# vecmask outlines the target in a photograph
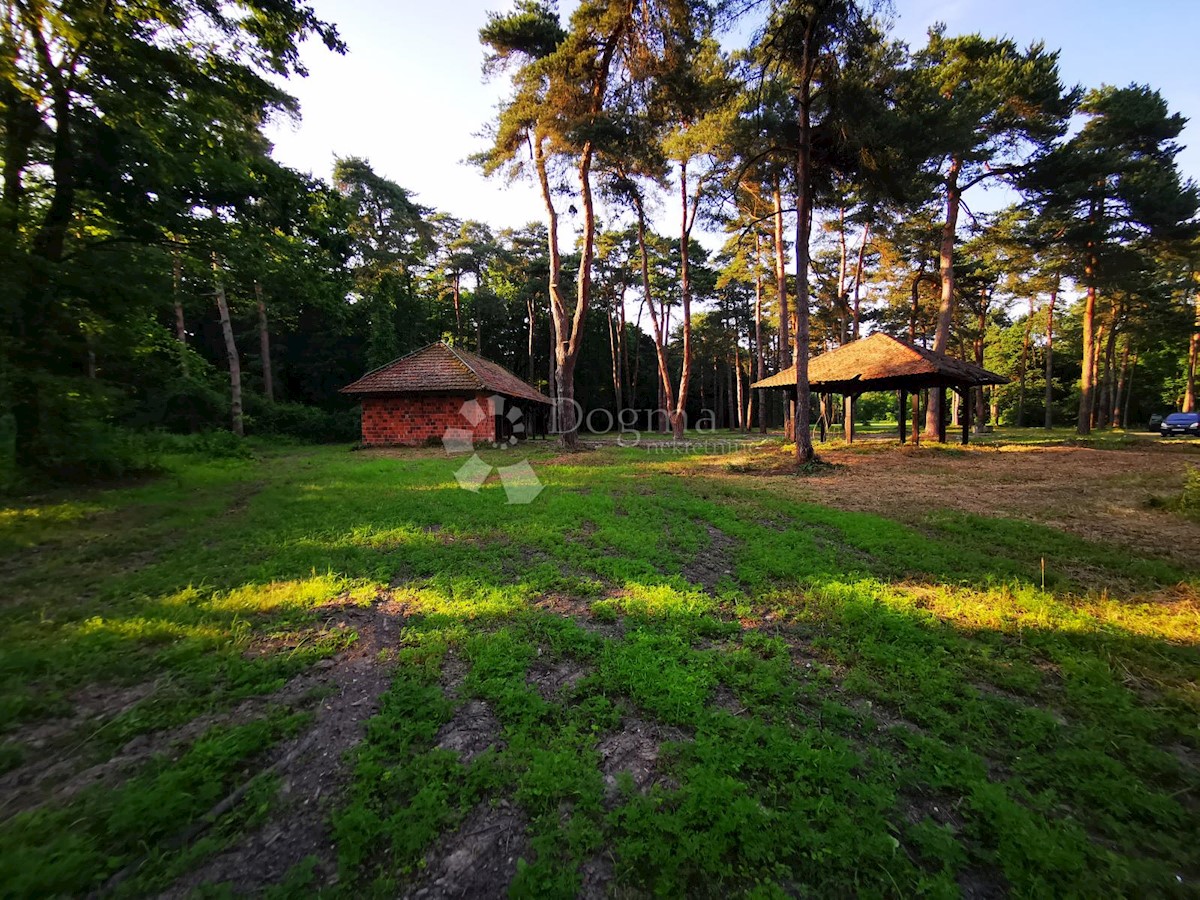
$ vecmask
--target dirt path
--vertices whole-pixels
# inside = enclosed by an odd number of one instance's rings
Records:
[[[327,884],[336,876],[336,855],[329,831],[329,819],[350,776],[345,754],[363,739],[367,720],[377,711],[379,699],[390,683],[391,665],[381,660],[380,650],[395,644],[403,616],[403,608],[388,599],[368,607],[330,606],[321,611],[329,616],[331,625],[355,627],[360,637],[348,651],[315,667],[320,686],[328,692],[317,708],[311,729],[277,748],[270,762],[281,781],[278,801],[266,823],[231,847],[188,873],[160,896],[171,898],[186,898],[203,885],[231,884],[240,893],[252,893],[283,881],[291,868],[309,856],[316,857],[315,883]]]

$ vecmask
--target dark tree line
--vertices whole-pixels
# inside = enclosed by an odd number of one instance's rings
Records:
[[[578,409],[651,410],[627,420],[676,432],[701,419],[744,430],[783,426],[806,460],[816,416],[804,376],[810,357],[877,328],[992,367],[1014,381],[973,397],[977,421],[1115,428],[1168,408],[1195,409],[1200,320],[1195,188],[1174,166],[1184,122],[1150,86],[1079,88],[1062,84],[1054,51],[933,27],[924,47],[895,42],[881,9],[851,0],[712,2],[692,0],[583,0],[567,22],[547,3],[525,0],[483,22],[484,72],[511,85],[476,163],[495,177],[526,178],[543,197],[544,221],[513,230],[455,218],[421,204],[420,172],[395,181],[359,157],[339,160],[329,181],[276,163],[261,128],[273,117],[297,114],[279,80],[304,75],[297,49],[308,38],[344,53],[335,29],[301,3],[247,0],[224,7],[179,0],[145,6],[5,0],[0,25],[0,330],[0,426],[18,468],[89,474],[119,468],[138,432],[213,429],[353,440],[357,424],[337,389],[365,370],[438,338],[476,348]],[[750,382],[796,363],[799,376],[790,402],[753,397]],[[1006,185],[1013,205],[989,216],[971,209],[986,184]],[[727,54],[718,38],[733,22],[750,23],[748,46]],[[566,444],[605,418],[579,421],[565,402],[559,419]],[[923,403],[930,434],[944,414],[933,398]],[[711,253],[697,237],[725,231],[725,246]]]

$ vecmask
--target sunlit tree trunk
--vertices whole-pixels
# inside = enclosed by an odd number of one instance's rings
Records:
[[[761,235],[756,231],[755,239],[756,243],[755,268],[755,325],[756,381],[762,381],[765,377],[765,353],[763,345],[762,316],[763,287],[761,269]],[[765,434],[767,429],[765,404],[760,397],[758,408],[758,424],[760,433]],[[754,390],[749,392],[753,398]]]
[[[677,440],[683,439],[686,422],[686,405],[691,374],[691,302],[689,242],[693,218],[690,209],[687,180],[687,162],[682,160],[680,168],[681,216],[680,251],[680,287],[682,315],[682,356],[679,389],[672,417],[673,436]]]
[[[779,180],[777,176],[773,189],[773,203],[774,209],[773,222],[774,230],[776,287],[778,300],[779,326],[779,369],[787,369],[791,364],[791,321],[788,297],[782,197]],[[784,403],[784,418],[785,434],[789,439],[792,435],[792,410],[794,403],[791,399]]]
[[[1113,428],[1119,427],[1121,422],[1121,415],[1124,393],[1126,389],[1130,358],[1130,341],[1127,335],[1121,353],[1121,363],[1113,401],[1110,421]]]
[[[946,207],[940,247],[941,297],[933,348],[934,352],[945,353],[948,344],[950,328],[953,316],[955,283],[954,256],[957,222],[960,209],[961,195],[958,179],[962,164],[961,160],[955,156],[951,161],[946,178]],[[930,440],[938,440],[942,415],[940,391],[930,391],[927,405],[925,435]]]
[[[650,314],[658,367],[659,383],[659,410],[674,409],[674,403],[666,350],[664,330],[659,319],[659,311],[654,301],[650,282],[648,252],[646,244],[646,233],[644,208],[638,199],[634,204],[638,217],[638,238],[644,299]]]
[[[1198,370],[1200,366],[1200,291],[1198,291],[1195,300],[1195,327],[1190,339],[1188,359],[1187,378],[1185,388],[1183,411],[1188,412],[1197,412],[1197,386]]]
[[[1081,391],[1077,424],[1077,432],[1083,436],[1090,433],[1092,423],[1095,353],[1095,320],[1097,293],[1098,263],[1095,240],[1088,242],[1088,254],[1085,271],[1086,295],[1082,323]],[[1099,232],[1100,201],[1093,201],[1090,212],[1089,221],[1095,232]]]
[[[1045,397],[1044,426],[1047,430],[1053,427],[1053,366],[1054,316],[1059,286],[1060,277],[1056,275],[1050,294],[1047,310],[1047,340],[1045,358]]]
[[[839,318],[839,345],[847,343],[849,339],[850,329],[848,295],[846,288],[848,273],[848,249],[846,240],[845,221],[845,208],[840,206],[838,227],[839,241],[839,263],[837,287],[836,307]]]
[[[1031,334],[1034,312],[1034,299],[1031,295],[1029,302],[1029,311],[1024,332],[1019,371],[1019,386],[1017,420],[1017,427],[1023,428],[1025,424],[1025,413],[1027,378],[1029,352],[1031,340]]]
[[[532,383],[534,376],[534,349],[535,327],[535,313],[532,295],[526,297],[527,317],[528,317],[527,342],[527,360],[528,380]]]
[[[218,309],[221,328],[224,340],[230,377],[231,419],[232,431],[239,436],[244,435],[240,362],[232,328],[231,319],[219,260],[215,250],[212,255],[212,267],[216,301]]]
[[[1108,427],[1112,421],[1111,414],[1116,372],[1116,344],[1118,336],[1117,321],[1118,310],[1114,309],[1113,314],[1113,321],[1108,332],[1104,353],[1104,369],[1097,413],[1097,427]]]
[[[977,323],[978,335],[974,343],[974,353],[976,365],[982,367],[984,359],[985,333],[988,303],[984,295],[980,300],[980,310]],[[976,401],[975,416],[975,433],[982,433],[987,420],[987,404],[983,389],[979,388],[974,391]],[[938,393],[940,398],[940,392],[931,392],[931,400],[934,393]]]
[[[809,324],[809,242],[812,224],[811,215],[812,192],[811,177],[811,76],[800,80],[798,147],[795,160],[797,209],[796,238],[796,310],[797,322],[794,351],[796,366],[796,403],[793,424],[797,463],[807,463],[815,456],[811,438],[811,398],[808,376],[810,343]]]
[[[606,315],[610,345],[611,373],[615,405],[617,414],[624,407],[623,396],[619,344],[613,314]]]
[[[1090,380],[1092,387],[1092,398],[1089,409],[1089,429],[1096,427],[1099,404],[1099,392],[1096,388],[1100,382],[1100,349],[1104,342],[1104,337],[1106,329],[1104,324],[1098,324],[1091,350],[1090,365],[1091,373]]]
[[[866,223],[863,228],[862,237],[858,253],[853,284],[852,335],[852,340],[858,340],[860,336],[860,310],[861,306],[860,295],[864,265],[865,252],[870,233],[870,224]]]

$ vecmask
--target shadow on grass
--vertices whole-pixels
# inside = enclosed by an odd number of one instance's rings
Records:
[[[1198,870],[1195,806],[1200,716],[1195,594],[1185,585],[1175,603],[1142,602],[1190,573],[1023,523],[947,514],[920,530],[880,517],[794,503],[737,485],[695,484],[618,450],[604,463],[542,467],[547,489],[534,507],[509,508],[498,484],[472,494],[451,487],[447,460],[419,454],[363,460],[325,451],[290,470],[253,464],[208,468],[113,498],[104,510],[60,515],[17,552],[21,571],[2,570],[10,608],[1,663],[8,727],[19,742],[21,722],[61,712],[73,690],[97,680],[132,682],[168,677],[177,702],[166,709],[152,698],[113,733],[125,739],[264,691],[344,647],[353,635],[326,627],[317,613],[329,603],[388,596],[406,610],[397,680],[357,757],[355,781],[334,824],[345,882],[384,890],[411,881],[433,842],[484,801],[511,800],[529,817],[530,852],[513,885],[531,893],[574,893],[592,855],[606,852],[619,884],[668,893],[747,889],[759,878],[783,890],[900,892],[949,890],[979,876],[1025,893],[1169,888]],[[133,851],[105,836],[111,803],[90,796],[66,808],[38,810],[3,826],[34,886],[47,866]],[[632,716],[682,731],[686,738],[661,749],[662,777],[646,791],[605,785],[597,745]],[[466,766],[435,746],[438,729],[470,697],[488,703],[501,724],[500,744]],[[539,651],[586,660],[591,673],[556,703],[536,694],[526,676]],[[1083,559],[1104,577],[1131,587],[1134,597],[1084,596],[1052,561],[1047,592],[1039,589],[1041,559]],[[462,692],[447,699],[437,682],[449,649],[471,662]],[[73,858],[70,833],[54,836],[54,822],[83,821],[92,843]],[[172,510],[167,528],[159,516],[110,519],[125,503]],[[208,807],[179,809],[160,833],[175,835]],[[580,613],[573,620],[539,610],[539,602],[566,597]],[[707,555],[716,579],[703,587],[688,574]],[[153,541],[171,555],[128,566]],[[88,572],[86,593],[70,595],[78,572]],[[595,621],[620,623],[619,635],[595,630]],[[281,652],[246,653],[277,638]],[[734,712],[716,701],[723,689],[734,696]],[[231,757],[234,769],[262,748]]]

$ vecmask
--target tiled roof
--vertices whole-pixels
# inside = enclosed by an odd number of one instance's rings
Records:
[[[342,394],[385,395],[419,393],[470,392],[483,391],[550,405],[551,400],[508,370],[480,356],[438,341],[374,370],[341,390]]]
[[[1009,379],[974,364],[947,356],[877,331],[866,338],[845,345],[809,360],[809,385],[814,389],[835,385],[860,384],[864,390],[889,389],[896,382],[928,382],[930,386],[939,381],[962,385],[1006,384]],[[751,385],[755,388],[782,388],[796,384],[796,366]],[[879,388],[871,388],[872,383],[879,383]]]

